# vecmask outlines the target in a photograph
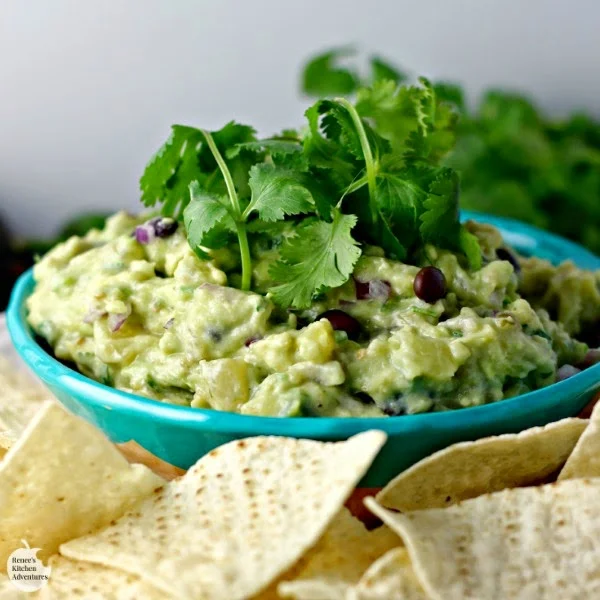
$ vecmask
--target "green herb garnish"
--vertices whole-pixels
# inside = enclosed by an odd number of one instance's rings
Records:
[[[577,111],[565,119],[552,119],[524,95],[496,89],[488,90],[473,110],[467,109],[464,90],[456,83],[439,82],[432,84],[439,104],[435,116],[437,133],[431,138],[431,154],[460,173],[463,182],[461,201],[462,207],[519,219],[553,231],[587,245],[596,255],[600,252],[600,122]],[[356,97],[360,114],[374,120],[376,130],[401,149],[415,126],[409,94],[406,90],[395,96],[395,84],[407,78],[393,63],[374,57],[370,57],[371,73],[361,73],[356,54],[343,48],[332,50],[309,58],[302,72],[302,91],[309,96],[343,95]],[[461,119],[456,123],[457,111]]]
[[[302,133],[289,130],[268,139],[259,140],[251,127],[231,122],[215,133],[180,125],[174,126],[171,137],[147,166],[141,180],[142,200],[148,206],[160,205],[162,214],[183,220],[190,245],[200,259],[210,258],[210,252],[236,240],[240,252],[242,290],[252,290],[252,239],[269,234],[280,226],[283,242],[278,246],[279,258],[268,271],[273,283],[267,288],[272,298],[282,307],[307,308],[315,296],[348,281],[365,243],[379,245],[392,258],[409,261],[428,243],[462,252],[473,269],[480,266],[481,254],[477,240],[460,225],[458,218],[458,176],[454,170],[440,165],[440,158],[446,153],[453,120],[437,100],[434,88],[423,78],[418,86],[400,87],[396,81],[381,79],[386,67],[380,61],[372,65],[379,75],[373,88],[360,90],[356,104],[344,98],[319,100],[306,111],[307,127]],[[389,129],[401,123],[404,138],[389,136]],[[387,74],[399,80],[401,75]]]

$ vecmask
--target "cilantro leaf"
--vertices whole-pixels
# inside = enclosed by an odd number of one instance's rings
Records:
[[[357,221],[355,215],[344,215],[336,210],[331,223],[314,219],[305,220],[296,230],[294,237],[288,239],[281,248],[281,259],[271,267],[270,274],[277,284],[269,290],[276,302],[283,306],[302,308],[309,306],[314,295],[326,289],[340,286],[348,280],[361,253],[357,243],[352,237],[351,232]]]
[[[201,130],[183,125],[174,125],[169,139],[159,150],[147,165],[140,181],[143,204],[150,207],[160,203],[162,214],[179,218],[190,200],[189,185],[194,181],[198,181],[203,188],[212,193],[222,194],[227,192],[214,156],[206,144]],[[217,148],[221,151],[237,144],[251,141],[255,139],[253,128],[232,122],[212,134]],[[227,163],[235,184],[242,195],[249,193],[248,182],[248,170],[255,159],[246,153],[241,153]]]
[[[385,218],[391,231],[406,250],[410,248],[419,240],[419,219],[427,194],[415,180],[409,170],[393,174],[384,172],[378,179],[376,201],[380,212]]]
[[[308,162],[303,153],[303,147],[300,139],[281,139],[273,138],[240,144],[239,144],[227,151],[227,157],[231,159],[236,157],[244,150],[257,153],[257,154],[266,153],[270,156],[274,164],[287,167],[299,171],[306,171],[308,168]]]
[[[374,83],[383,80],[392,81],[397,84],[401,83],[407,79],[407,75],[399,70],[381,57],[377,56],[373,56],[370,58],[371,70],[371,82]]]
[[[319,101],[306,110],[305,115],[308,121],[309,129],[303,140],[304,153],[311,166],[320,169],[325,170],[339,191],[343,190],[353,181],[357,168],[356,158],[347,148],[340,144],[340,140],[324,136],[321,131],[321,115],[331,103],[325,101]]]
[[[481,268],[482,262],[482,253],[478,238],[467,230],[462,224],[459,232],[458,245],[458,249],[464,253],[471,268],[477,270]]]
[[[225,229],[229,231],[235,231],[235,222],[229,207],[229,199],[225,196],[212,196],[203,191],[197,181],[193,181],[190,185],[191,202],[187,205],[183,213],[183,220],[188,236],[188,240],[193,248],[200,246],[210,247],[209,234],[217,229]]]
[[[250,192],[248,182],[248,171],[257,159],[254,153],[248,152],[241,149],[235,157],[227,157],[227,150],[241,144],[248,143],[256,140],[254,128],[231,121],[221,129],[210,133],[217,149],[222,156],[229,171],[238,194],[242,197],[248,196]],[[227,193],[214,155],[206,143],[200,147],[199,162],[203,171],[214,175],[213,180],[206,186],[209,191],[221,194]]]
[[[401,157],[408,162],[420,161],[435,164],[450,151],[454,144],[457,117],[450,104],[439,102],[434,89],[426,79],[420,78],[420,86],[399,87],[392,81],[377,81],[372,88],[362,89],[358,91],[356,108],[360,115],[373,120],[377,132],[390,141],[396,162],[400,163]]]
[[[200,247],[215,248],[221,247],[229,238],[228,233],[235,231],[235,223],[228,205],[229,201],[227,197],[220,197],[209,195],[202,190],[198,182],[192,182],[190,189],[191,201],[185,209],[183,215],[189,244],[197,254]],[[201,258],[205,254],[200,251]]]
[[[441,102],[448,103],[455,106],[462,114],[465,111],[466,107],[464,92],[460,86],[451,82],[440,81],[434,83],[433,86],[437,97]]]
[[[204,179],[205,175],[199,165],[197,151],[203,140],[201,132],[197,129],[190,127],[178,125],[174,125],[169,139],[158,151],[147,165],[140,181],[141,199],[144,205],[150,207],[162,202],[162,213],[169,216],[174,216],[189,202],[189,185],[194,180]]]
[[[423,204],[425,209],[420,218],[421,222],[420,230],[424,243],[443,243],[447,245],[454,243],[458,233],[459,224],[458,217],[458,204],[459,182],[457,173],[449,168],[442,168],[432,182],[429,188],[429,193]]]
[[[349,110],[338,101],[326,101],[320,103],[319,110],[323,115],[323,131],[328,138],[335,141],[349,154],[360,160],[364,160],[364,150],[361,141],[359,132]],[[370,125],[363,120],[361,124],[371,149],[375,152],[377,159],[380,155],[391,151],[389,142],[376,133]]]
[[[339,62],[343,59],[354,54],[352,48],[336,48],[314,57],[305,65],[302,75],[302,89],[305,94],[316,96],[324,96],[347,95],[355,91],[359,83],[359,77],[355,70],[342,67]]]
[[[481,268],[481,251],[477,237],[470,233],[459,223],[458,214],[459,180],[457,172],[447,168],[441,168],[429,188],[429,194],[424,203],[424,211],[420,218],[421,222],[420,230],[424,243],[432,243],[436,245],[461,251],[465,254],[471,268],[476,269]]]
[[[244,212],[243,217],[246,218],[252,211],[256,211],[262,220],[268,222],[282,220],[288,215],[294,215],[311,212],[315,208],[312,196],[308,189],[301,184],[298,175],[293,171],[266,163],[254,165],[250,170],[249,184],[252,194],[250,203]]]

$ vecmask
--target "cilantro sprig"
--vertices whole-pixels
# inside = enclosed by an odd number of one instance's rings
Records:
[[[600,122],[578,111],[563,119],[551,118],[526,96],[505,90],[489,89],[482,96],[478,104],[471,108],[467,105],[463,88],[456,83],[439,81],[433,84],[437,107],[435,114],[436,130],[427,140],[430,158],[458,170],[461,176],[461,205],[466,208],[518,219],[550,230],[580,242],[600,255]],[[375,124],[375,129],[401,151],[416,123],[409,113],[413,105],[411,88],[403,88],[397,95],[397,84],[406,80],[406,75],[392,63],[374,56],[362,57],[348,48],[336,48],[308,58],[302,70],[300,81],[301,92],[310,97],[338,96],[356,97],[359,113]],[[461,231],[461,248],[472,256],[477,252],[474,241]],[[371,66],[362,71],[361,63]],[[421,157],[426,148],[419,148]],[[461,119],[457,125],[457,111]]]
[[[257,139],[253,128],[232,122],[215,132],[178,125],[173,127],[172,135],[147,166],[141,180],[142,200],[148,206],[161,205],[161,213],[184,221],[189,244],[200,259],[210,258],[211,250],[236,242],[240,253],[242,290],[252,290],[252,240],[257,236],[271,236],[274,226],[285,228],[284,242],[279,247],[279,258],[270,266],[268,293],[282,307],[307,308],[316,294],[344,284],[350,277],[365,244],[377,244],[392,258],[411,261],[428,242],[463,253],[472,269],[480,267],[481,254],[477,240],[460,225],[458,218],[459,181],[455,171],[439,164],[453,141],[454,114],[437,99],[434,88],[423,78],[416,86],[400,87],[397,81],[379,79],[373,87],[359,90],[356,104],[344,98],[322,98],[306,110],[307,127],[301,132],[290,130],[268,139]],[[377,73],[385,73],[385,64],[377,64]]]

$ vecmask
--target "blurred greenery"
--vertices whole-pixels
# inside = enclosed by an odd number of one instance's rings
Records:
[[[86,214],[76,217],[63,225],[55,237],[48,239],[34,239],[22,241],[18,241],[12,237],[6,227],[0,221],[0,311],[5,310],[13,286],[17,278],[25,271],[34,264],[36,257],[42,255],[58,243],[66,240],[73,235],[83,235],[93,228],[102,228],[108,215],[104,214]]]
[[[434,82],[437,95],[454,106],[460,115],[456,130],[456,146],[446,159],[447,163],[461,172],[461,207],[519,219],[552,231],[581,243],[600,256],[600,122],[583,113],[575,113],[564,119],[552,119],[524,95],[503,90],[488,90],[472,111],[467,106],[463,88],[454,82]],[[362,75],[356,57],[348,48],[333,49],[308,59],[301,76],[301,89],[307,95],[353,95],[359,87],[368,86],[380,79],[391,79],[399,83],[407,80],[404,72],[380,57],[371,56],[367,62],[369,69]]]

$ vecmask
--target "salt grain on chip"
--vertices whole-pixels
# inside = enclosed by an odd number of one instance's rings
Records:
[[[174,481],[134,510],[101,532],[63,544],[59,551],[65,556],[122,569],[181,599],[234,600],[253,597],[286,571],[317,542],[367,469],[385,441],[385,433],[371,431],[353,437],[344,442],[332,443],[272,437],[258,437],[232,442],[216,449],[204,457],[181,478]]]
[[[597,600],[600,596],[600,479],[574,479],[538,487],[511,489],[475,498],[445,509],[434,509],[402,514],[386,510],[370,497],[365,502],[370,509],[402,537],[410,555],[415,573],[425,591],[435,600],[478,600],[495,598],[517,600]]]
[[[46,558],[57,552],[60,543],[96,530],[117,518],[165,482],[142,465],[130,465],[114,446],[100,431],[84,420],[70,414],[55,402],[48,402],[40,410],[0,463],[0,570],[5,572],[7,558],[25,539],[31,547],[41,547],[38,557]]]
[[[507,488],[524,486],[539,483],[562,467],[572,451],[585,428],[587,421],[581,419],[569,418],[541,427],[532,428],[517,434],[510,434],[455,444],[424,459],[400,474],[377,495],[377,501],[384,506],[402,511],[406,511],[445,507],[460,501]]]

